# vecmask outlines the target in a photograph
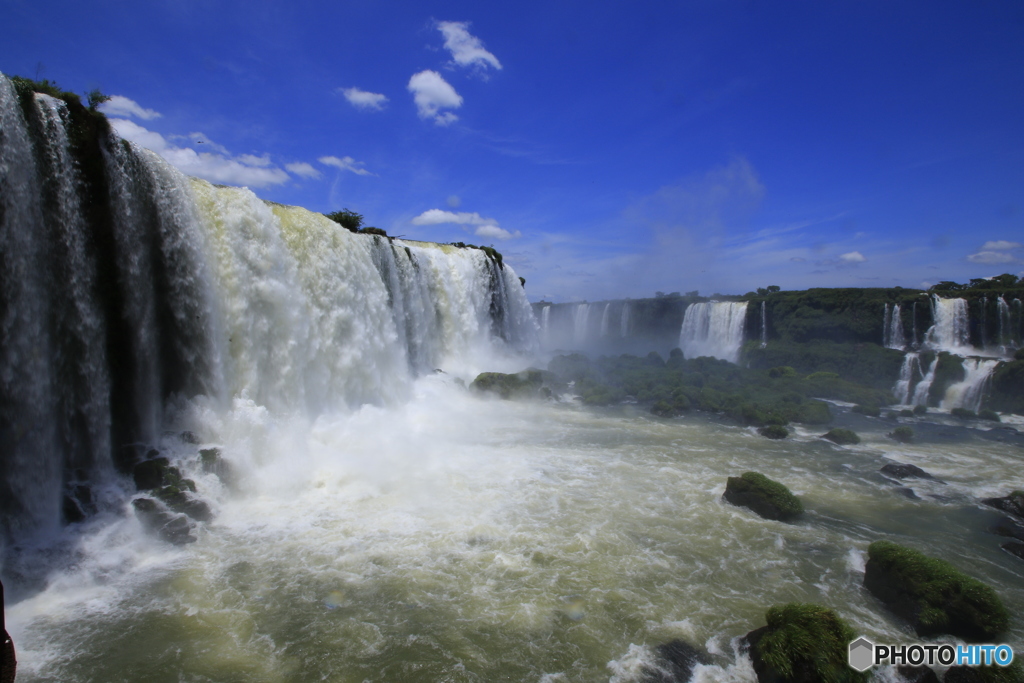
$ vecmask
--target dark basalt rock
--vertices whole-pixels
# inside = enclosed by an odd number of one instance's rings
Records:
[[[183,545],[198,540],[190,534],[193,528],[186,515],[171,513],[156,501],[150,498],[139,498],[132,501],[133,508],[144,527],[166,542],[176,545]]]
[[[993,638],[1007,628],[1009,616],[1000,599],[990,587],[963,573],[946,561],[929,557],[917,551],[886,541],[877,541],[869,546],[865,571],[864,586],[896,615],[908,621],[919,636],[949,634],[976,642],[993,642]]]
[[[0,683],[14,683],[16,672],[16,655],[13,642],[5,627],[5,606],[3,585],[0,581],[0,639]]]
[[[198,521],[207,522],[213,520],[213,515],[207,503],[202,500],[193,497],[188,493],[173,486],[168,486],[155,491],[156,497],[163,502],[173,511],[185,514]]]
[[[882,473],[894,478],[900,479],[915,478],[936,480],[936,478],[922,469],[914,465],[908,464],[891,463],[884,466],[880,469]]]
[[[157,457],[139,462],[133,469],[133,476],[137,489],[141,491],[154,489],[165,485],[169,483],[164,477],[165,473],[169,466],[169,460],[165,457]]]
[[[1015,542],[1009,542],[1001,545],[1001,548],[1009,553],[1014,555],[1023,560],[1024,560],[1024,543],[1013,541]]]
[[[680,639],[676,639],[660,645],[656,649],[659,661],[658,670],[645,668],[643,675],[643,683],[685,683],[691,680],[694,667],[699,664],[707,665],[712,662],[710,655],[706,652]]]
[[[913,489],[909,487],[897,487],[896,492],[908,499],[913,500],[920,500],[919,496],[915,493]]]
[[[993,498],[983,499],[981,502],[986,505],[1005,511],[1024,519],[1024,491],[1012,491],[1008,496],[1001,498]]]
[[[87,517],[95,512],[95,507],[92,496],[91,490],[86,484],[76,484],[71,486],[63,498],[62,505],[62,511],[65,522],[70,523],[81,522]]]
[[[218,477],[225,486],[233,488],[237,485],[238,479],[237,473],[230,463],[223,458],[219,448],[214,447],[199,450],[203,471],[207,473],[211,473]]]
[[[803,506],[799,499],[788,490],[784,485],[756,472],[748,472],[739,477],[729,477],[723,499],[734,505],[749,508],[762,517],[769,519],[786,521],[803,513]]]
[[[994,524],[990,529],[991,532],[998,535],[1015,539],[1019,541],[1024,541],[1024,526],[1009,517],[1003,517]]]
[[[926,666],[898,666],[897,671],[902,678],[908,683],[939,683],[939,679],[935,671]]]
[[[197,445],[201,443],[200,438],[194,433],[190,431],[183,431],[180,435],[181,440],[185,443],[193,445]]]
[[[470,389],[477,392],[496,394],[504,399],[521,398],[539,396],[541,388],[544,382],[544,372],[536,369],[529,369],[519,373],[509,374],[493,372],[480,373],[470,385]]]
[[[748,633],[744,638],[743,645],[749,652],[754,669],[760,683],[817,683],[824,681],[839,683],[850,683],[867,681],[867,673],[858,673],[847,664],[847,648],[854,635],[852,629],[832,610],[819,605],[791,603],[783,606],[773,606],[766,614],[767,625]]]

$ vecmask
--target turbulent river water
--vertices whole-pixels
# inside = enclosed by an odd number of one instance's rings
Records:
[[[52,568],[46,587],[9,608],[8,623],[20,653],[19,681],[640,681],[657,645],[677,637],[708,648],[716,663],[698,668],[696,681],[754,681],[749,659],[734,652],[734,638],[762,625],[768,605],[809,600],[834,607],[861,633],[882,643],[912,638],[861,586],[866,546],[879,538],[894,539],[950,561],[994,586],[1014,615],[1008,641],[1021,651],[1024,563],[999,549],[1000,538],[984,532],[999,515],[977,505],[977,498],[1024,487],[1020,445],[996,440],[998,434],[918,423],[920,445],[899,445],[883,436],[893,424],[838,411],[839,422],[855,427],[866,440],[857,447],[838,447],[805,431],[784,442],[767,441],[753,431],[696,416],[662,421],[627,405],[603,410],[564,403],[498,401],[476,398],[445,373],[417,380],[410,401],[393,409],[371,407],[311,420],[274,417],[264,408],[240,400],[226,413],[194,403],[179,418],[245,472],[232,492],[198,467],[193,447],[169,435],[162,446],[190,463],[201,493],[216,502],[217,516],[193,545],[175,548],[146,535],[131,514],[99,516],[66,540],[62,550],[25,551],[23,563]],[[784,482],[803,498],[808,512],[795,525],[769,521],[720,501],[726,477],[753,469]],[[916,463],[946,483],[911,481],[918,499],[910,499],[877,472],[888,461]]]

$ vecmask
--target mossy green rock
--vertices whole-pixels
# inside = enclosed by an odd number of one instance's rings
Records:
[[[856,636],[848,624],[834,611],[821,605],[792,603],[771,607],[766,614],[767,626],[748,633],[746,639],[754,669],[761,683],[854,683],[868,680],[868,673],[859,673],[848,665],[848,644]]]
[[[531,397],[539,395],[543,382],[543,372],[535,369],[529,369],[522,372],[511,374],[492,372],[487,372],[479,374],[470,385],[470,389],[478,392],[495,394],[504,399]]]
[[[909,622],[919,636],[946,634],[957,636],[969,641],[994,642],[993,638],[1007,628],[1009,616],[1000,599],[990,587],[965,574],[946,561],[929,557],[915,550],[887,541],[877,541],[869,546],[864,581],[864,586],[893,612]]]
[[[900,426],[891,431],[887,436],[901,443],[911,443],[914,439],[914,432],[912,428],[907,426]]]
[[[790,432],[784,426],[778,425],[768,425],[758,429],[758,433],[763,437],[775,440],[781,440],[787,438]]]
[[[853,445],[861,443],[860,437],[852,430],[841,428],[834,428],[821,437],[840,445]]]
[[[729,477],[723,499],[734,505],[749,508],[760,516],[769,519],[786,521],[800,515],[804,510],[801,501],[784,485],[756,472],[746,472],[740,477]]]

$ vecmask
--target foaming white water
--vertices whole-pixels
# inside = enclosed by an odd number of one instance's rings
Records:
[[[906,404],[909,402],[911,389],[916,377],[921,375],[920,371],[919,354],[915,352],[909,352],[904,357],[903,364],[901,367],[900,376],[893,388],[893,394],[896,399],[898,404]]]
[[[942,298],[937,295],[932,295],[933,324],[925,334],[925,343],[931,348],[941,351],[946,351],[963,355],[973,351],[970,343],[968,309],[966,300],[961,298]]]
[[[902,350],[906,345],[900,309],[900,304],[891,305],[891,313],[889,304],[885,304],[885,309],[883,323],[883,345],[888,348],[898,349]]]
[[[624,338],[628,337],[631,330],[630,307],[629,301],[623,302],[620,321],[620,336]]]
[[[712,302],[692,304],[686,309],[680,333],[680,347],[688,359],[700,356],[710,356],[736,363],[743,343],[747,302]]]
[[[994,370],[1000,363],[996,360],[984,360],[977,358],[968,358],[963,361],[965,376],[962,381],[951,385],[947,388],[945,396],[941,402],[940,407],[944,409],[949,409],[960,407],[975,411],[980,409],[985,386]]]

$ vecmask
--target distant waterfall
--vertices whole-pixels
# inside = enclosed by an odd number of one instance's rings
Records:
[[[680,335],[680,347],[687,358],[710,356],[736,363],[743,340],[747,302],[713,302],[692,304],[686,309]]]
[[[588,335],[587,332],[590,306],[586,303],[581,303],[576,306],[573,315],[573,340],[575,344],[585,344]]]
[[[761,341],[760,345],[762,349],[767,347],[767,333],[766,310],[766,302],[762,301],[760,310],[761,318]]]
[[[944,399],[940,402],[940,407],[946,409],[961,407],[977,412],[980,407],[985,386],[1000,361],[991,359],[985,360],[974,358],[968,358],[963,360],[963,366],[965,373],[965,377],[961,382],[953,384],[947,388]]]
[[[925,334],[925,343],[930,347],[937,350],[963,354],[972,350],[970,344],[968,308],[966,300],[961,298],[942,299],[937,295],[932,295],[932,302],[933,324]]]
[[[912,402],[915,405],[926,405],[928,401],[928,397],[935,375],[939,360],[937,354],[935,358],[931,363],[925,375],[915,387]]]
[[[912,307],[912,336],[913,334],[912,342],[913,346],[917,348],[919,344],[919,339],[917,323],[917,302],[915,301]]]
[[[888,348],[902,350],[906,345],[903,328],[900,305],[896,304],[891,306],[891,311],[889,304],[885,304],[883,323],[883,345]]]
[[[630,333],[631,320],[630,319],[630,304],[627,300],[623,305],[620,321],[620,336],[624,338],[628,337]],[[1018,301],[1018,309],[1019,307],[1019,299]]]
[[[910,399],[910,392],[914,382],[915,376],[921,375],[920,371],[919,354],[915,352],[910,352],[905,355],[901,369],[899,378],[893,388],[893,394],[897,400],[897,404],[908,404]]]
[[[201,397],[212,409],[225,408],[234,400],[250,401],[266,410],[307,415],[405,400],[413,379],[436,368],[476,367],[472,359],[536,348],[538,327],[515,271],[479,250],[350,233],[320,214],[261,201],[248,189],[219,187],[182,175],[158,156],[117,139],[99,124],[88,144],[68,141],[77,115],[62,101],[37,93],[24,109],[11,81],[0,74],[0,385],[0,536],[53,530],[70,515],[66,494],[80,484],[110,480],[116,467],[125,472],[161,436],[171,407]]]
[[[542,310],[541,316],[540,327],[541,340],[542,344],[546,346],[549,342],[550,334],[550,319],[551,305],[545,305]]]
[[[605,307],[604,307],[600,324],[600,336],[605,338],[608,334],[609,330],[609,321],[610,303],[606,303]]]
[[[980,323],[979,328],[981,340],[981,348],[986,348],[989,346],[987,318],[988,298],[984,296],[981,298],[980,313]]]

